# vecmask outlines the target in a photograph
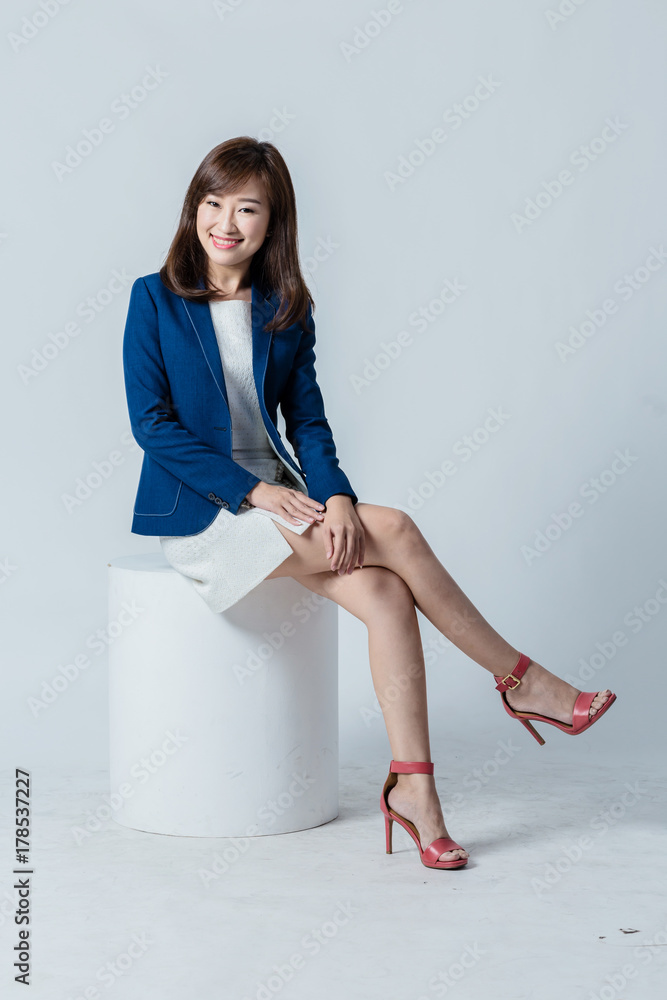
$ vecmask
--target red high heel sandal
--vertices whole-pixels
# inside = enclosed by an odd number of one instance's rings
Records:
[[[385,816],[386,844],[386,854],[392,854],[392,825],[394,821],[398,822],[410,835],[418,847],[421,862],[427,867],[440,869],[459,868],[467,864],[469,858],[452,860],[447,862],[436,860],[442,853],[458,849],[466,850],[451,839],[443,837],[436,839],[423,850],[418,831],[413,823],[390,808],[387,801],[387,797],[390,791],[397,783],[396,773],[421,773],[434,774],[434,766],[433,762],[408,762],[391,760],[390,769],[381,794],[381,809]]]
[[[515,689],[521,682],[521,678],[532,661],[526,654],[520,654],[519,660],[513,671],[504,677],[493,675],[497,682],[496,689],[500,691],[503,704],[507,712],[511,717],[519,720],[542,746],[546,742],[531,724],[530,719],[555,726],[567,734],[577,735],[585,731],[596,722],[616,700],[616,695],[612,693],[602,707],[589,719],[589,711],[592,703],[598,692],[582,692],[578,695],[573,708],[573,719],[572,724],[566,724],[542,715],[515,710],[511,708],[506,699],[505,691]]]

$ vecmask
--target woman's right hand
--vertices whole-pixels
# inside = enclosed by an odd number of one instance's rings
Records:
[[[253,506],[270,511],[279,515],[289,522],[298,524],[302,520],[310,523],[323,520],[325,507],[317,501],[308,497],[302,491],[260,481],[253,488],[245,497]]]

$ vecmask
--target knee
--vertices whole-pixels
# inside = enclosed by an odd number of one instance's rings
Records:
[[[403,538],[412,537],[419,533],[419,529],[410,514],[397,508],[385,507],[383,511],[382,519],[384,532],[398,539]]]

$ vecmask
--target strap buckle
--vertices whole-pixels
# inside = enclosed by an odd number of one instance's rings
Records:
[[[506,685],[509,690],[513,690],[520,685],[520,679],[515,677],[513,673],[510,673],[502,679],[502,683]],[[508,685],[508,678],[512,678],[516,683],[513,685]]]

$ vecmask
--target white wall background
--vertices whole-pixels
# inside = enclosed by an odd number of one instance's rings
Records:
[[[286,158],[297,192],[304,267],[323,244],[332,247],[308,277],[316,302],[318,376],[343,467],[363,501],[405,507],[448,458],[457,471],[412,513],[436,553],[488,620],[516,646],[570,680],[619,631],[628,641],[611,657],[601,654],[583,689],[611,687],[620,694],[617,713],[583,749],[553,735],[559,753],[647,755],[656,746],[667,607],[664,465],[667,404],[663,315],[667,300],[664,46],[667,12],[656,0],[569,0],[370,3],[350,0],[328,5],[263,0],[63,3],[13,0],[2,7],[4,105],[0,247],[4,316],[2,379],[4,507],[0,545],[4,720],[0,733],[6,765],[106,766],[107,757],[107,663],[90,638],[106,626],[107,562],[114,556],[159,549],[158,541],[129,533],[142,455],[130,436],[120,351],[131,279],[160,269],[176,225],[185,189],[200,160],[215,144],[240,134],[272,139]],[[489,676],[443,639],[438,647],[427,645],[432,734],[518,736],[502,710]],[[364,625],[341,610],[341,760],[391,754],[381,718],[375,714]],[[52,704],[35,714],[30,702],[82,652],[91,664]],[[114,125],[88,156],[59,178],[53,166],[105,117]],[[523,550],[576,500],[583,514],[533,559]],[[90,496],[69,510],[64,499],[114,451],[119,465]],[[499,407],[508,417],[467,462],[457,445]],[[409,317],[436,298],[448,281],[466,289],[420,332]],[[412,341],[361,388],[354,381],[405,330]],[[613,309],[563,361],[557,349],[609,300]],[[119,105],[152,67],[162,81],[122,114]],[[436,128],[445,136],[420,163],[416,151]],[[632,456],[621,474],[609,473],[617,451]],[[395,11],[382,29],[373,28],[373,11]],[[494,81],[483,100],[471,98],[481,78]],[[105,292],[115,272],[127,276],[121,292]],[[532,222],[516,223],[542,191]],[[420,615],[425,644],[440,637]],[[388,178],[402,163],[412,164],[395,185]],[[465,121],[447,113],[459,103],[467,109]],[[566,169],[572,181],[558,190],[555,180]]]

